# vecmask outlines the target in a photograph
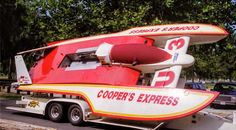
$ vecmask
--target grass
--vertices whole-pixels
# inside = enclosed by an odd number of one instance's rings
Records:
[[[14,100],[20,99],[22,95],[14,93],[12,93],[0,92],[0,99],[16,99]]]
[[[0,79],[8,79],[8,76],[1,73],[0,74]]]
[[[213,83],[206,83],[205,86],[207,89],[213,89],[213,88],[215,84]]]

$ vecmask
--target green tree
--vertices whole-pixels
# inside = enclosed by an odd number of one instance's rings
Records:
[[[80,1],[72,0],[39,0],[35,1],[21,0],[11,1],[12,10],[17,10],[16,12],[21,14],[16,15],[12,12],[6,10],[11,10],[11,8],[7,8],[5,3],[1,1],[1,9],[3,6],[7,13],[3,14],[12,18],[17,17],[21,24],[15,24],[17,27],[18,33],[14,32],[8,34],[14,37],[18,37],[19,38],[11,43],[18,46],[11,46],[11,48],[17,48],[16,51],[39,47],[50,41],[61,40],[84,36],[106,33],[121,31],[133,27],[157,24],[178,23],[207,23],[219,26],[224,27],[230,31],[230,34],[233,34],[234,30],[230,28],[235,24],[236,14],[235,15],[236,10],[235,6],[231,1],[211,0],[206,1],[204,0],[188,0],[184,2],[180,0],[146,0],[145,2],[137,0],[121,0],[117,1],[111,0],[84,0]],[[201,78],[220,78],[223,71],[229,70],[228,66],[223,66],[220,64],[224,56],[230,56],[234,55],[232,50],[235,50],[235,37],[231,36],[221,41],[216,44],[196,46],[191,47],[189,52],[197,59],[195,64],[191,70],[195,72],[189,72],[189,75],[194,73]],[[8,53],[6,50],[3,57],[7,59],[16,53],[15,52],[10,55],[4,55]],[[231,74],[227,75],[235,75],[235,69],[230,69]],[[6,40],[2,42],[5,46],[9,44]],[[234,62],[231,62],[227,64],[234,64],[231,66],[236,66]],[[12,24],[14,24],[14,20],[12,20]],[[226,47],[226,49],[220,49]],[[233,57],[229,59],[234,59]]]
[[[27,24],[22,20],[22,15],[24,15],[25,14],[24,7],[20,6],[16,6],[16,1],[14,0],[1,0],[0,3],[0,28],[1,26],[0,33],[0,62],[2,66],[0,66],[1,70],[2,68],[1,73],[9,74],[8,75],[10,79],[11,77],[12,79],[11,74],[14,68],[14,59],[13,61],[14,56],[18,51],[23,49],[32,48],[31,44],[27,44],[28,42],[23,35],[24,30],[23,26]]]

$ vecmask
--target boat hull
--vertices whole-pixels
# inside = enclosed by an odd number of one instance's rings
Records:
[[[35,84],[29,85],[20,86],[18,90],[24,90],[36,92],[56,93],[61,94],[69,95],[82,96],[86,100],[90,107],[92,112],[96,115],[134,120],[169,120],[184,117],[195,113],[201,110],[206,107],[217,97],[219,93],[215,92],[182,89],[172,88],[156,88],[145,86],[136,86],[132,87],[120,86],[102,85],[83,84]]]

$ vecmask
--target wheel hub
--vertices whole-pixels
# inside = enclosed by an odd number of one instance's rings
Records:
[[[77,121],[80,120],[80,113],[78,108],[74,108],[71,112],[71,118],[73,121]]]
[[[51,110],[51,115],[53,118],[57,118],[58,117],[60,113],[59,112],[59,107],[57,106],[53,106]]]

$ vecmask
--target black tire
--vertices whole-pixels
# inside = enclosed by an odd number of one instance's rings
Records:
[[[63,115],[63,108],[62,104],[58,103],[51,103],[48,108],[48,113],[47,111],[49,119],[54,122],[61,122],[63,118],[64,113]]]
[[[68,119],[71,124],[76,126],[81,125],[84,123],[83,116],[83,112],[80,106],[75,104],[73,104],[69,107],[67,117],[68,115]]]

